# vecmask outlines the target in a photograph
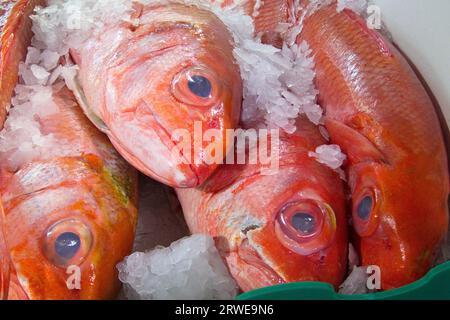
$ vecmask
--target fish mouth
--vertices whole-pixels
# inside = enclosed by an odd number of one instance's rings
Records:
[[[180,174],[183,175],[183,179],[175,181],[169,177],[163,175],[156,172],[152,167],[148,165],[142,160],[138,157],[133,156],[133,153],[128,151],[117,139],[110,135],[111,142],[124,158],[130,163],[138,170],[145,175],[150,177],[166,185],[178,188],[190,188],[198,186],[200,180],[197,174],[192,165],[188,165],[188,170],[179,170]],[[185,161],[187,160],[181,155]]]
[[[112,131],[108,135],[111,142],[121,155],[138,170],[144,174],[162,183],[173,187],[186,188],[195,187],[199,185],[200,179],[196,168],[183,154],[181,150],[179,154],[181,164],[176,165],[177,161],[171,158],[167,159],[167,164],[166,173],[156,170],[154,166],[140,156],[135,156],[133,151],[131,153],[129,146],[123,143],[121,138]],[[157,128],[153,134],[160,140],[160,146],[169,151],[169,154],[177,147],[171,139],[169,134],[165,128],[153,117],[153,123]],[[170,166],[171,170],[167,170]]]
[[[247,264],[252,267],[257,269],[262,277],[259,281],[260,281],[269,285],[285,284],[286,280],[278,273],[263,259],[249,239],[244,239],[238,249],[238,254],[241,259]]]

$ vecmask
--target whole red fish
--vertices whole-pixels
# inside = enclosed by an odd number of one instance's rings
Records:
[[[1,295],[10,299],[96,299],[115,298],[120,288],[115,265],[131,252],[137,218],[136,200],[137,174],[117,153],[104,135],[97,131],[83,115],[72,94],[66,88],[60,89],[54,87],[52,93],[54,102],[58,109],[52,113],[36,115],[30,114],[30,120],[38,117],[41,130],[45,136],[52,135],[53,145],[43,145],[37,143],[33,152],[41,152],[28,160],[28,151],[16,148],[0,153],[0,193],[3,201],[5,216],[0,237],[0,262]],[[14,130],[5,136],[17,137],[22,129],[15,130],[8,120],[4,130]],[[9,164],[12,160],[18,168],[13,170]],[[9,290],[4,283],[9,276]],[[9,257],[2,257],[6,250]],[[23,145],[30,143],[24,140]]]
[[[94,123],[107,134],[116,148],[128,161],[145,174],[168,185],[178,187],[195,187],[204,182],[218,166],[208,161],[205,149],[209,143],[203,141],[203,133],[209,129],[217,129],[220,133],[219,140],[226,140],[226,129],[236,128],[239,119],[242,96],[242,87],[239,69],[233,55],[233,39],[227,28],[212,12],[193,6],[171,3],[161,4],[137,5],[132,18],[139,22],[136,26],[126,21],[107,26],[85,41],[79,48],[73,48],[72,54],[80,69],[78,78],[81,92],[76,93],[86,112]],[[190,154],[184,149],[174,153],[175,147],[179,142],[174,133],[184,129],[191,142],[183,142],[190,147]],[[224,142],[224,156],[228,150]]]
[[[203,186],[193,189],[178,189],[177,192],[191,232],[208,234],[214,237],[218,248],[227,263],[232,275],[244,291],[287,282],[306,281],[320,281],[339,286],[345,276],[347,263],[347,223],[342,182],[336,173],[310,157],[308,153],[325,142],[317,127],[305,119],[299,119],[298,124],[299,130],[293,135],[282,134],[279,145],[280,155],[280,166],[274,175],[265,175],[262,170],[266,167],[261,164],[248,165],[230,164],[223,165]]]
[[[376,31],[368,28],[363,18],[347,9],[338,14],[334,3],[320,9],[305,19],[299,41],[307,41],[313,51],[317,75],[316,80],[320,101],[326,112],[325,122],[333,143],[338,144],[347,153],[349,160],[346,167],[351,191],[353,208],[353,225],[359,237],[359,248],[363,265],[376,265],[381,268],[382,288],[389,289],[401,286],[417,280],[432,267],[437,251],[448,230],[448,207],[449,179],[446,154],[443,137],[434,107],[422,84],[404,58],[392,44]],[[305,6],[309,3],[303,0]]]

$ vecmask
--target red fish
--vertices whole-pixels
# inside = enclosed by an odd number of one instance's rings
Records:
[[[7,111],[10,105],[13,92],[18,80],[18,73],[19,63],[24,60],[27,50],[28,44],[31,40],[32,35],[31,30],[31,21],[29,17],[36,5],[41,5],[46,2],[43,0],[8,0],[2,2],[0,6],[0,36],[1,34],[0,44],[0,130],[3,126]]]
[[[25,57],[27,50],[27,46],[31,38],[31,23],[29,16],[36,5],[44,4],[44,0],[11,0],[9,1],[2,1],[0,9],[0,107],[0,129],[2,128],[9,108],[14,89],[18,80],[18,74],[19,64]],[[4,213],[2,205],[0,200],[0,299],[6,298],[9,285],[9,254],[3,234]]]
[[[377,31],[369,29],[362,17],[347,9],[338,14],[335,3],[320,9],[305,20],[302,32],[298,40],[308,42],[314,54],[317,74],[316,82],[320,101],[326,112],[326,126],[330,134],[332,142],[338,144],[347,153],[349,160],[346,166],[352,198],[353,225],[359,237],[359,247],[363,265],[378,265],[381,269],[382,289],[390,289],[410,283],[420,278],[431,268],[438,249],[447,232],[448,226],[448,210],[447,199],[449,191],[447,157],[442,134],[434,107],[426,91],[412,69],[398,50]]]
[[[207,143],[202,142],[203,134],[207,129],[218,129],[225,142],[226,129],[234,129],[238,125],[242,95],[242,87],[239,69],[233,55],[233,39],[227,28],[212,12],[187,5],[175,4],[137,6],[133,17],[139,20],[139,26],[124,22],[105,26],[98,36],[91,37],[79,48],[73,48],[72,54],[80,68],[79,79],[81,93],[77,94],[82,104],[93,122],[108,135],[115,147],[128,161],[145,174],[168,185],[178,187],[195,187],[204,182],[216,168],[218,164],[209,164],[205,150]],[[177,142],[174,136],[175,131],[185,129],[192,143],[187,143],[191,147],[192,155],[187,154],[185,149],[174,154]],[[195,136],[196,123],[202,126]],[[224,142],[224,153],[229,150]]]
[[[82,113],[69,90],[53,88],[53,99],[58,108],[56,113],[38,116],[43,134],[53,136],[53,148],[45,150],[51,154],[42,153],[31,160],[17,160],[18,170],[11,170],[7,163],[18,155],[16,149],[2,154],[0,165],[0,190],[5,212],[2,241],[6,242],[11,262],[8,269],[8,257],[4,258],[5,248],[0,240],[1,266],[1,295],[10,299],[96,299],[115,298],[120,287],[115,265],[131,252],[137,218],[136,200],[137,174],[117,153],[104,135],[97,131]],[[5,285],[9,275],[9,290]],[[5,130],[9,130],[8,120]]]
[[[194,233],[205,233],[214,237],[218,248],[227,263],[232,275],[244,291],[287,282],[306,281],[320,281],[339,286],[345,276],[347,263],[347,223],[342,181],[335,172],[309,157],[308,153],[325,142],[317,127],[305,119],[299,119],[298,124],[299,130],[293,135],[282,134],[279,147],[280,151],[280,169],[273,175],[263,175],[263,164],[249,165],[230,164],[221,166],[215,174],[202,186],[195,189],[178,189],[177,194],[182,205],[189,228]]]

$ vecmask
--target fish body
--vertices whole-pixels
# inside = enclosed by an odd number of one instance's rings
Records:
[[[10,105],[13,92],[18,80],[19,63],[24,60],[27,52],[27,48],[28,44],[31,40],[32,35],[31,30],[31,21],[29,17],[37,5],[41,5],[46,2],[42,0],[7,0],[0,3],[0,97],[0,128],[2,128],[6,117],[7,111]]]
[[[233,57],[233,39],[226,27],[212,12],[195,7],[172,3],[168,4],[137,6],[133,17],[140,22],[136,25],[125,22],[107,26],[85,41],[81,48],[73,48],[72,54],[80,69],[78,79],[82,93],[77,95],[82,103],[99,121],[94,120],[107,134],[118,151],[134,166],[147,175],[170,186],[181,187],[194,187],[203,183],[219,164],[207,162],[205,148],[209,144],[203,141],[203,134],[210,129],[218,130],[220,139],[225,141],[226,129],[234,129],[238,125],[242,95],[242,86],[239,69]],[[175,149],[179,142],[175,134],[181,131],[187,132],[185,144],[190,148]],[[224,156],[228,150],[224,142]],[[196,124],[199,129],[195,135]]]
[[[375,265],[381,267],[382,289],[390,289],[410,283],[420,278],[431,268],[437,252],[447,232],[448,226],[448,210],[447,199],[449,191],[447,157],[441,130],[433,104],[422,84],[405,59],[391,43],[375,30],[369,29],[362,17],[347,9],[338,13],[334,3],[320,9],[305,19],[299,41],[306,40],[312,49],[316,65],[316,85],[319,91],[319,100],[326,113],[325,122],[333,143],[338,144],[349,157],[346,166],[351,192],[353,209],[352,222],[358,236],[359,251],[364,265]]]
[[[2,128],[10,105],[13,92],[18,80],[19,64],[25,57],[27,50],[27,45],[31,39],[31,23],[29,16],[37,4],[41,5],[45,2],[41,0],[20,0],[18,1],[3,1],[0,5],[0,129]],[[0,299],[6,299],[9,286],[9,254],[6,243],[6,239],[1,235],[4,234],[4,214],[2,204],[0,200]]]
[[[176,189],[191,233],[207,233],[216,239],[216,244],[227,264],[230,271],[242,290],[248,291],[263,287],[289,282],[304,281],[321,281],[330,283],[337,287],[341,283],[346,272],[347,250],[347,224],[345,202],[342,182],[335,172],[309,157],[309,152],[325,142],[318,128],[305,119],[299,119],[297,133],[290,135],[282,133],[279,141],[280,159],[280,168],[271,175],[264,174],[264,166],[260,164],[225,164],[201,187],[194,189]]]
[[[4,234],[11,261],[8,299],[97,299],[114,298],[120,288],[115,265],[131,252],[137,219],[136,199],[137,185],[137,173],[116,152],[106,137],[102,134],[86,119],[69,90],[55,87],[51,91],[58,111],[38,118],[43,134],[53,136],[54,142],[52,149],[46,149],[49,154],[44,154],[17,164],[17,169],[11,170],[6,164],[11,155],[3,152],[0,164],[0,191],[5,211]]]

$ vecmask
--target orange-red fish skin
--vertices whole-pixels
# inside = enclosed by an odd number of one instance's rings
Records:
[[[211,12],[192,6],[171,4],[167,5],[148,5],[137,9],[141,25],[137,27],[122,23],[110,26],[99,36],[88,39],[82,48],[72,48],[73,55],[80,68],[79,78],[90,107],[106,123],[111,141],[126,159],[143,173],[163,183],[177,187],[194,187],[200,185],[210,176],[217,166],[206,159],[207,142],[202,141],[203,134],[210,129],[218,130],[222,140],[226,140],[226,130],[238,127],[242,97],[242,83],[238,67],[233,56],[233,40],[226,26]],[[212,89],[211,98],[200,98],[189,91],[185,71],[192,70],[209,79]],[[183,161],[176,159],[174,151],[179,142],[175,137],[175,132],[187,132],[191,141],[191,155],[184,149],[180,154]],[[201,124],[201,128],[195,133],[196,124]],[[224,142],[224,155],[228,151]]]
[[[296,281],[324,281],[338,287],[343,280],[347,269],[347,226],[346,207],[343,190],[343,184],[337,174],[308,155],[309,151],[314,151],[316,147],[325,143],[317,127],[305,119],[299,119],[299,131],[291,135],[282,133],[280,141],[280,167],[273,176],[261,174],[262,164],[253,165],[225,164],[201,187],[194,189],[176,189],[190,230],[194,233],[205,233],[214,237],[218,248],[228,265],[230,271],[242,290],[248,291],[267,286]],[[331,244],[319,252],[304,255],[294,252],[283,245],[276,234],[275,227],[276,218],[282,208],[298,201],[305,201],[309,199],[315,199],[330,206],[334,212],[336,220],[336,232]]]
[[[18,74],[19,64],[25,57],[27,50],[27,46],[31,38],[31,23],[29,16],[32,12],[35,6],[41,5],[46,1],[40,0],[11,0],[2,2],[0,10],[0,129],[2,128],[9,108],[14,89],[18,80]],[[8,294],[9,278],[9,256],[4,235],[3,225],[4,221],[2,204],[0,203],[0,299],[6,299]]]
[[[0,74],[0,130],[6,117],[7,109],[10,105],[13,92],[18,80],[18,73],[19,63],[24,60],[27,52],[27,48],[32,36],[31,29],[31,20],[28,18],[36,6],[44,4],[45,0],[10,0],[2,2],[0,10]]]
[[[349,156],[347,168],[354,206],[353,222],[360,235],[359,244],[363,265],[378,265],[382,270],[382,289],[390,289],[410,283],[421,277],[431,268],[438,249],[447,232],[448,226],[448,215],[447,198],[449,190],[448,183],[447,157],[439,122],[431,101],[422,85],[406,61],[394,47],[376,31],[368,29],[363,19],[353,12],[346,9],[341,13],[337,12],[334,4],[321,9],[306,20],[299,41],[306,40],[313,51],[317,71],[316,84],[319,91],[320,101],[326,112],[326,122],[333,142],[339,144]],[[365,192],[375,192],[375,200],[368,222],[360,220],[355,215],[358,209],[358,204]]]
[[[99,133],[85,117],[69,91],[64,88],[53,93],[59,112],[39,120],[45,134],[53,134],[56,141],[54,157],[25,163],[16,172],[8,172],[7,168],[2,165],[0,190],[2,197],[6,216],[5,225],[5,235],[11,259],[11,278],[9,292],[9,299],[114,299],[120,287],[115,265],[131,252],[137,220],[137,173],[117,153],[103,134]],[[72,232],[78,234],[81,240],[81,247],[74,257],[60,264],[61,259],[53,249],[56,236],[65,232]],[[69,289],[67,282],[73,271],[66,268],[72,265],[79,268],[81,289]]]
[[[9,285],[10,277],[10,264],[9,253],[6,242],[5,233],[5,219],[3,206],[0,200],[0,301],[8,298]]]

